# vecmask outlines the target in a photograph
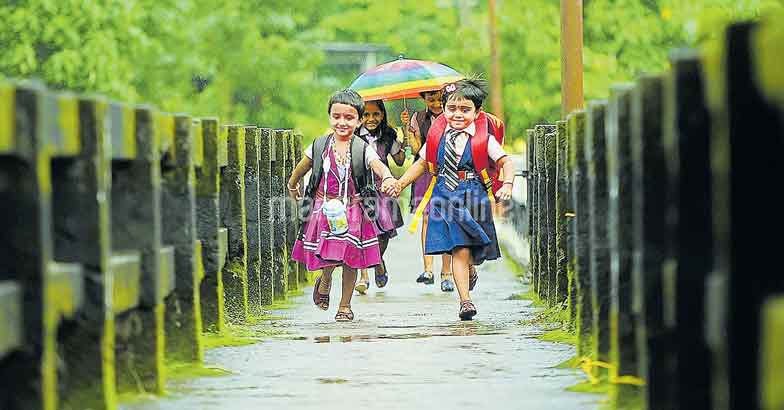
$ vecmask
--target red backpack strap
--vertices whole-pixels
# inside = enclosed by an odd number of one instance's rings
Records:
[[[436,174],[438,157],[438,150],[441,139],[447,127],[447,121],[444,115],[442,114],[432,121],[430,129],[429,129],[426,141],[426,160],[428,164],[428,171],[433,174]]]
[[[493,201],[493,180],[489,167],[488,144],[490,136],[488,128],[488,121],[484,112],[480,112],[475,120],[476,128],[475,134],[471,139],[471,144],[472,158],[476,172],[481,176],[481,180],[487,191],[489,196]]]

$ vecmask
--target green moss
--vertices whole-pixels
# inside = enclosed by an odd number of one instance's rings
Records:
[[[544,341],[573,345],[576,345],[577,341],[576,335],[568,331],[561,329],[557,329],[546,332],[537,338]]]
[[[224,332],[220,334],[206,334],[204,338],[204,344],[206,349],[210,349],[222,347],[231,347],[251,345],[273,336],[284,334],[284,331],[270,326],[242,326],[227,324]]]
[[[506,300],[532,300],[532,295],[528,292],[522,292],[520,293],[514,294],[506,298]]]
[[[218,367],[210,366],[206,366],[202,364],[194,363],[175,362],[169,364],[167,367],[167,372],[169,376],[169,380],[176,381],[184,380],[203,377],[218,377],[231,374],[231,371]]]
[[[571,386],[566,388],[566,391],[582,393],[602,394],[605,395],[609,393],[609,389],[610,387],[609,383],[604,383],[593,384],[587,381]]]
[[[578,368],[581,362],[581,358],[579,356],[575,356],[562,362],[555,366],[555,368],[564,369],[574,369]]]
[[[295,297],[302,296],[305,294],[303,289],[295,289],[293,290],[289,290],[287,293],[287,297]]]
[[[510,257],[502,258],[506,263],[510,271],[520,278],[525,278],[527,273],[527,268],[522,264]],[[499,246],[503,255],[509,255],[508,249],[499,241]]]

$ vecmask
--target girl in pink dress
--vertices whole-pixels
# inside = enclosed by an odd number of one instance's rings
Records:
[[[365,141],[354,137],[354,131],[360,125],[365,102],[354,90],[342,90],[333,94],[328,103],[330,125],[333,131],[329,134],[318,138],[305,150],[305,154],[293,172],[287,184],[290,197],[296,200],[302,200],[302,216],[305,220],[292,251],[292,259],[305,264],[308,270],[321,270],[322,274],[316,280],[313,292],[313,303],[325,311],[329,308],[332,273],[336,267],[342,267],[342,294],[335,321],[350,321],[354,319],[351,302],[358,269],[372,267],[382,263],[378,238],[380,233],[375,221],[370,217],[375,215],[374,205],[377,195],[371,172],[382,181],[382,189],[393,185],[395,180],[387,166],[380,160],[376,152]],[[312,170],[311,177],[302,196],[299,182],[306,173]]]

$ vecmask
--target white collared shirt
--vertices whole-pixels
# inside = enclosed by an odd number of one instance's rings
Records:
[[[457,162],[459,163],[466,146],[471,136],[475,135],[476,131],[475,121],[468,126],[455,138],[455,150],[457,154]],[[488,157],[495,162],[507,155],[501,146],[495,138],[493,137],[488,139]],[[419,152],[420,158],[426,158],[427,146],[425,142]],[[453,128],[448,125],[444,135],[446,135]],[[449,143],[448,139],[445,143]]]
[[[378,142],[378,138],[369,132],[364,125],[360,128],[359,135],[364,138],[365,138],[369,145],[377,152],[379,151]],[[390,151],[387,155],[395,155],[399,153],[402,149],[402,144],[396,138],[390,147]]]

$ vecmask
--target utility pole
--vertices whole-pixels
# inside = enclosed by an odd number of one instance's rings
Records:
[[[496,0],[488,0],[489,31],[490,50],[491,70],[490,92],[492,113],[503,120],[504,115],[503,106],[502,82],[499,49],[499,42],[496,23]]]
[[[562,114],[564,118],[571,112],[584,107],[583,80],[583,9],[582,0],[561,0],[561,75]]]

